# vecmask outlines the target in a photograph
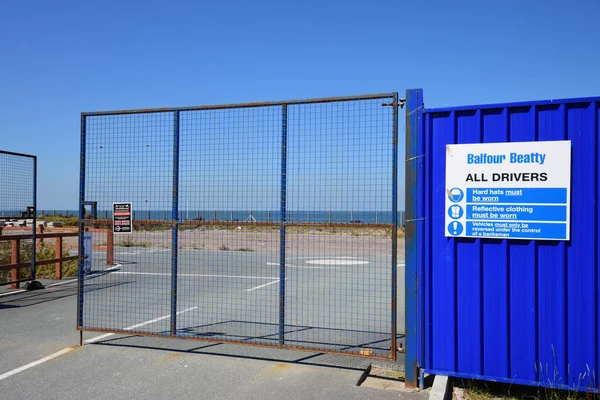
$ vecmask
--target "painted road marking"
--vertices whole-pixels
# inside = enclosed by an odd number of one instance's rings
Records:
[[[64,349],[43,358],[20,367],[0,375],[0,381],[1,381],[14,375],[39,365],[68,353],[79,347],[77,345],[72,347],[68,347]],[[170,315],[166,315],[161,317],[124,328],[124,330],[131,330],[142,326],[151,324],[170,317]],[[114,335],[114,333],[108,333],[86,340],[85,343],[92,343]],[[198,308],[199,307],[192,307],[175,313],[178,315]]]
[[[280,279],[277,277],[263,277],[251,276],[229,275],[223,275],[201,274],[182,274],[178,273],[177,276],[190,277],[211,277],[222,278],[245,279],[262,279],[269,280]],[[160,273],[140,272],[119,271],[113,272],[111,274],[137,275],[158,276],[166,276],[170,277],[172,273]]]
[[[45,286],[46,288],[63,285],[73,283],[77,283],[78,281],[76,278],[74,279],[69,279],[49,284]],[[20,293],[27,292],[27,290],[23,289],[19,290],[17,290],[1,294],[0,293],[0,297],[17,294]],[[106,269],[105,271],[109,271],[120,268],[121,266],[122,265],[118,264],[114,266]]]
[[[277,279],[273,281],[259,286],[254,287],[250,289],[245,290],[248,292],[249,292],[265,287],[271,285],[280,281],[281,280]]]
[[[301,266],[286,264],[285,267],[288,268],[308,269],[324,269],[331,270],[335,269],[338,270],[342,268],[338,267],[334,267],[314,266]],[[279,266],[281,264],[277,263],[268,262],[267,265],[275,266]]]
[[[4,374],[0,375],[0,381],[1,381],[9,377],[36,366],[51,360],[67,353],[75,349],[75,347],[68,347],[41,359],[12,370]]]
[[[328,265],[365,265],[370,263],[367,261],[363,261],[343,259],[324,259],[320,260],[309,260],[305,262],[309,264]]]

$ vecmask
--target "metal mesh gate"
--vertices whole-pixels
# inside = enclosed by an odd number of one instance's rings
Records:
[[[221,342],[231,342],[395,358],[398,338],[396,311],[397,266],[397,93],[353,97],[185,108],[82,113],[80,276],[78,329],[176,337]],[[122,233],[116,224],[123,212],[114,212],[116,203],[131,204],[132,232]]]

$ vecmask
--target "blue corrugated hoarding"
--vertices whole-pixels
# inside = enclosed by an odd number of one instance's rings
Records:
[[[585,390],[598,388],[600,309],[598,262],[600,204],[598,200],[598,141],[600,113],[600,98],[587,98],[430,109],[423,108],[422,89],[407,91],[407,135],[413,135],[415,143],[407,151],[407,172],[416,174],[416,179],[406,181],[408,193],[418,200],[407,216],[407,290],[414,278],[418,284],[416,313],[407,308],[407,346],[414,340],[419,366],[424,372],[513,383]],[[570,239],[562,241],[446,237],[446,146],[454,144],[555,141],[571,141]],[[411,339],[411,323],[416,326],[417,336]],[[413,355],[407,347],[407,365]],[[408,249],[409,243],[416,243],[414,250]],[[407,367],[407,380],[412,376]]]

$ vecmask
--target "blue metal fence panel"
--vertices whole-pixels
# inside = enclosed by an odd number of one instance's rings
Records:
[[[420,264],[420,309],[425,323],[420,326],[419,336],[424,340],[424,349],[418,360],[426,372],[499,381],[585,390],[597,388],[599,347],[598,343],[600,299],[599,293],[598,248],[600,243],[598,197],[598,125],[600,110],[600,98],[574,99],[448,108],[426,109],[420,123],[423,134],[418,139],[424,145],[427,169],[423,175],[426,188],[418,195],[423,208],[425,256]],[[566,242],[486,239],[456,239],[444,237],[445,153],[447,144],[566,140],[572,141],[571,240]]]

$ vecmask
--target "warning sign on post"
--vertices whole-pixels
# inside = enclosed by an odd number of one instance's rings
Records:
[[[446,207],[445,236],[452,237],[545,240],[570,240],[571,141],[535,142],[448,145],[446,150],[446,182],[445,201]]]
[[[113,203],[113,233],[130,233],[133,231],[132,218],[132,203]]]

